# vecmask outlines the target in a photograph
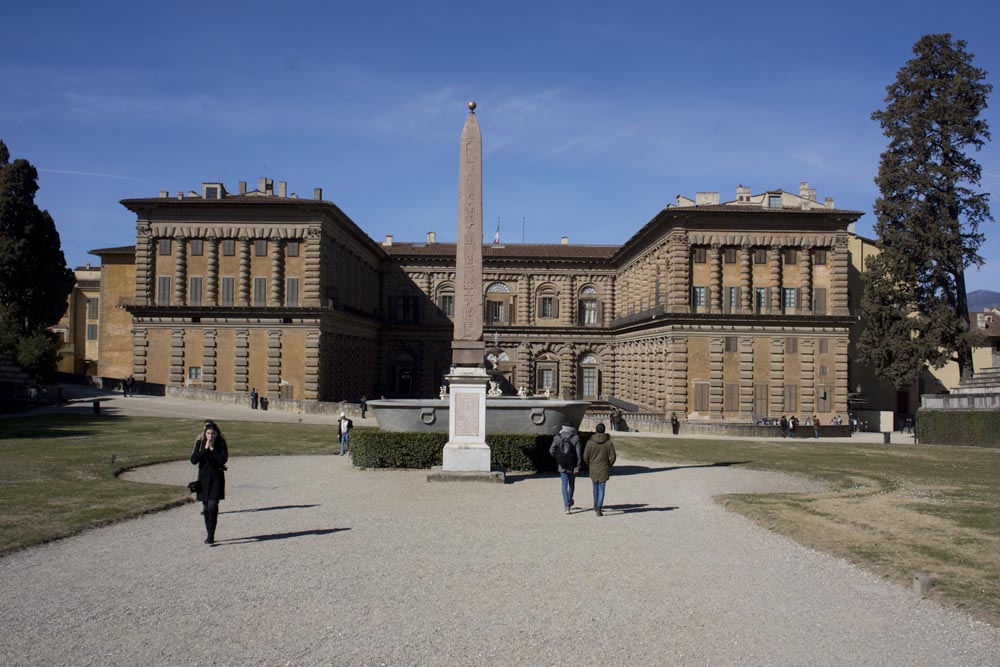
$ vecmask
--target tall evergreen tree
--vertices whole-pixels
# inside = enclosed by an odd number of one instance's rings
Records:
[[[37,190],[38,171],[26,160],[20,159],[11,162],[7,146],[0,139],[0,350],[12,353],[21,365],[38,376],[52,372],[58,343],[47,331],[47,327],[56,324],[65,311],[68,296],[74,284],[74,275],[67,267],[56,227],[49,213],[38,208],[34,201]]]
[[[914,57],[900,69],[894,82],[887,87],[886,107],[871,114],[889,140],[875,180],[882,195],[875,201],[876,229],[882,252],[869,262],[862,308],[865,327],[858,344],[862,361],[872,366],[879,376],[900,388],[913,382],[927,363],[937,368],[955,360],[962,375],[973,371],[972,356],[975,334],[969,327],[965,269],[984,264],[978,252],[984,238],[978,224],[991,220],[988,193],[978,192],[982,167],[966,153],[970,147],[978,151],[990,138],[988,124],[980,117],[993,86],[985,82],[987,72],[973,65],[964,40],[953,40],[950,34],[924,35],[913,47]]]

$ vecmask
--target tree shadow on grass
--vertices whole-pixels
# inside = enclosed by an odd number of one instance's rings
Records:
[[[320,506],[317,504],[301,504],[299,505],[289,505],[254,508],[238,510],[224,511],[218,512],[221,514],[229,514],[248,513],[278,510],[293,509],[302,509]]]
[[[663,472],[693,468],[701,468],[728,467],[736,465],[743,465],[753,462],[750,460],[743,461],[728,461],[700,464],[668,466],[652,468],[647,466],[630,465],[616,466],[612,467],[612,476],[619,476]]]
[[[319,529],[300,531],[249,536],[222,540],[218,540],[214,543],[217,546],[247,544],[264,542],[302,537],[315,536],[323,536],[342,531],[351,530],[348,528],[337,528],[333,529]]]

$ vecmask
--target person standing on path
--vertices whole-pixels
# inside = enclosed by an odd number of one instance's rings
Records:
[[[567,422],[554,437],[549,449],[549,454],[556,459],[561,480],[564,513],[570,514],[574,496],[576,475],[579,474],[580,463],[582,459],[580,438],[575,428]]]
[[[345,450],[349,451],[349,435],[353,425],[352,420],[346,417],[346,413],[342,412],[338,421],[338,432],[340,444],[340,453],[341,457],[345,454]]]
[[[250,405],[251,409],[258,409],[258,403],[259,395],[255,387],[250,390],[251,391],[249,395],[250,399]]]
[[[203,513],[207,536],[204,542],[210,545],[214,544],[219,511],[219,502],[225,498],[225,475],[228,456],[228,448],[225,440],[216,424],[210,420],[206,420],[204,432],[197,440],[190,460],[192,464],[198,465],[198,487],[195,498],[203,503]]]
[[[812,416],[812,421],[814,436],[817,440],[819,437],[819,431],[820,421],[817,415]]]
[[[583,455],[583,460],[589,468],[589,472],[593,485],[594,507],[596,516],[603,516],[603,508],[605,493],[605,486],[610,476],[610,471],[616,460],[616,453],[610,437],[605,432],[605,427],[602,422],[596,425],[596,432],[587,442]]]

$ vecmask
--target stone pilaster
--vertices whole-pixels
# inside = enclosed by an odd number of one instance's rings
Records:
[[[576,396],[576,383],[575,379],[577,366],[577,357],[575,345],[569,344],[564,346],[559,356],[559,395],[566,399],[574,399]]]
[[[217,339],[217,331],[214,329],[207,329],[203,331],[202,372],[201,384],[203,388],[211,390],[216,390],[217,382],[216,372],[217,370],[216,359]]]
[[[615,346],[608,346],[605,352],[602,356],[602,374],[603,396],[618,396],[617,381],[617,375],[616,370],[618,365],[617,358],[617,350]]]
[[[846,335],[836,339],[835,348],[835,382],[832,388],[834,395],[833,407],[835,413],[846,415],[848,410],[847,395],[849,388],[849,339]]]
[[[235,392],[245,393],[249,390],[248,381],[249,359],[249,330],[237,330],[235,336],[234,365],[234,374],[233,383]]]
[[[268,306],[273,307],[279,307],[284,305],[284,241],[279,237],[274,237],[270,239],[271,261],[270,284],[268,299]]]
[[[741,291],[740,308],[742,313],[753,313],[753,296],[752,267],[751,258],[752,248],[748,245],[743,245],[740,249],[740,275]]]
[[[769,380],[770,396],[770,402],[769,411],[771,415],[778,415],[783,414],[784,404],[784,372],[783,368],[784,354],[784,338],[772,337],[770,355],[770,376]]]
[[[132,374],[137,381],[146,381],[147,360],[148,344],[147,330],[144,328],[134,328],[133,333]]]
[[[668,408],[670,412],[676,412],[682,417],[688,413],[688,370],[687,337],[674,335],[668,338],[668,353],[670,360],[669,366],[670,370],[668,380],[670,387],[670,392]]]
[[[740,418],[752,421],[753,416],[754,380],[753,374],[754,370],[754,337],[744,336],[739,338],[740,370]]]
[[[815,390],[815,350],[814,339],[810,337],[799,338],[800,378],[800,407],[802,412],[803,422],[805,416],[810,416],[816,413]]]
[[[781,254],[782,248],[779,246],[772,246],[770,250],[770,286],[771,290],[770,303],[770,313],[777,314],[781,312],[782,298],[782,261]]]
[[[310,228],[304,241],[304,276],[302,294],[302,306],[315,308],[321,306],[321,243],[322,237],[321,230],[317,228]]]
[[[250,305],[251,275],[250,277],[251,263],[251,248],[252,240],[248,238],[240,238],[239,261],[238,292],[237,305],[245,307]]]
[[[800,255],[800,284],[801,302],[797,304],[799,313],[804,314],[812,313],[813,267],[813,250],[811,246],[806,246],[802,248]]]
[[[709,378],[710,382],[709,395],[709,407],[710,417],[717,420],[723,418],[724,398],[724,350],[725,338],[717,336],[712,336],[709,342]]]
[[[281,368],[281,330],[268,330],[268,337],[267,380],[267,395],[270,397],[280,397]]]
[[[175,267],[174,278],[173,305],[187,305],[187,239],[183,237],[174,237],[175,253]]]
[[[137,305],[153,305],[153,290],[155,282],[154,257],[155,240],[147,223],[138,223],[137,227],[136,246],[136,272],[134,298]]]
[[[668,312],[685,313],[690,311],[691,287],[691,270],[690,247],[686,233],[681,232],[672,234],[668,240],[670,287],[668,303]]]
[[[710,273],[709,298],[709,312],[714,313],[721,313],[723,309],[722,304],[722,264],[721,249],[719,244],[713,243],[709,249],[708,256]]]
[[[839,316],[850,315],[848,288],[849,268],[848,235],[837,235],[832,251],[831,266],[831,297],[830,302],[832,315]]]
[[[530,285],[531,275],[525,272],[520,275],[517,281],[516,290],[517,299],[516,316],[516,321],[519,326],[526,326],[531,322],[529,302],[530,302]]]
[[[219,275],[219,239],[214,236],[208,237],[207,246],[208,251],[206,261],[206,286],[205,305],[212,307],[217,306],[219,301],[218,297]]]
[[[184,353],[184,329],[171,329],[170,356],[170,383],[173,385],[183,385],[185,380]]]
[[[668,409],[669,388],[663,380],[668,377],[668,347],[666,337],[661,336],[654,340],[655,352],[655,369],[654,384],[656,401],[655,406],[657,411],[664,412]]]
[[[320,359],[321,335],[320,331],[310,331],[306,337],[304,385],[304,400],[320,400],[321,375],[322,371]]]

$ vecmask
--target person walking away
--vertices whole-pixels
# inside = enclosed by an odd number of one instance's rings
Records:
[[[814,436],[817,440],[819,437],[819,431],[820,421],[817,415],[812,416],[812,421]]]
[[[789,422],[785,415],[780,416],[779,424],[782,438],[787,438],[789,431]]]
[[[191,457],[191,463],[198,465],[198,486],[195,498],[203,503],[203,511],[206,533],[205,544],[214,545],[219,511],[219,502],[225,498],[225,477],[228,449],[226,441],[218,427],[212,420],[206,420],[203,433],[196,441]]]
[[[596,432],[587,442],[583,455],[583,460],[589,469],[589,474],[593,484],[594,509],[596,516],[603,516],[603,507],[605,496],[605,486],[610,476],[611,468],[616,460],[616,453],[611,439],[606,433],[604,423],[599,423],[596,427]]]
[[[556,459],[559,473],[560,473],[564,513],[569,514],[574,503],[575,481],[582,460],[581,443],[577,430],[567,421],[554,437],[549,449],[550,455]]]
[[[789,426],[788,437],[795,439],[796,430],[799,422],[797,417],[794,415],[792,415],[789,420]]]
[[[342,457],[345,453],[345,449],[349,452],[349,437],[350,431],[353,426],[353,421],[346,417],[346,413],[342,412],[338,421],[338,430],[340,445],[340,454]]]

